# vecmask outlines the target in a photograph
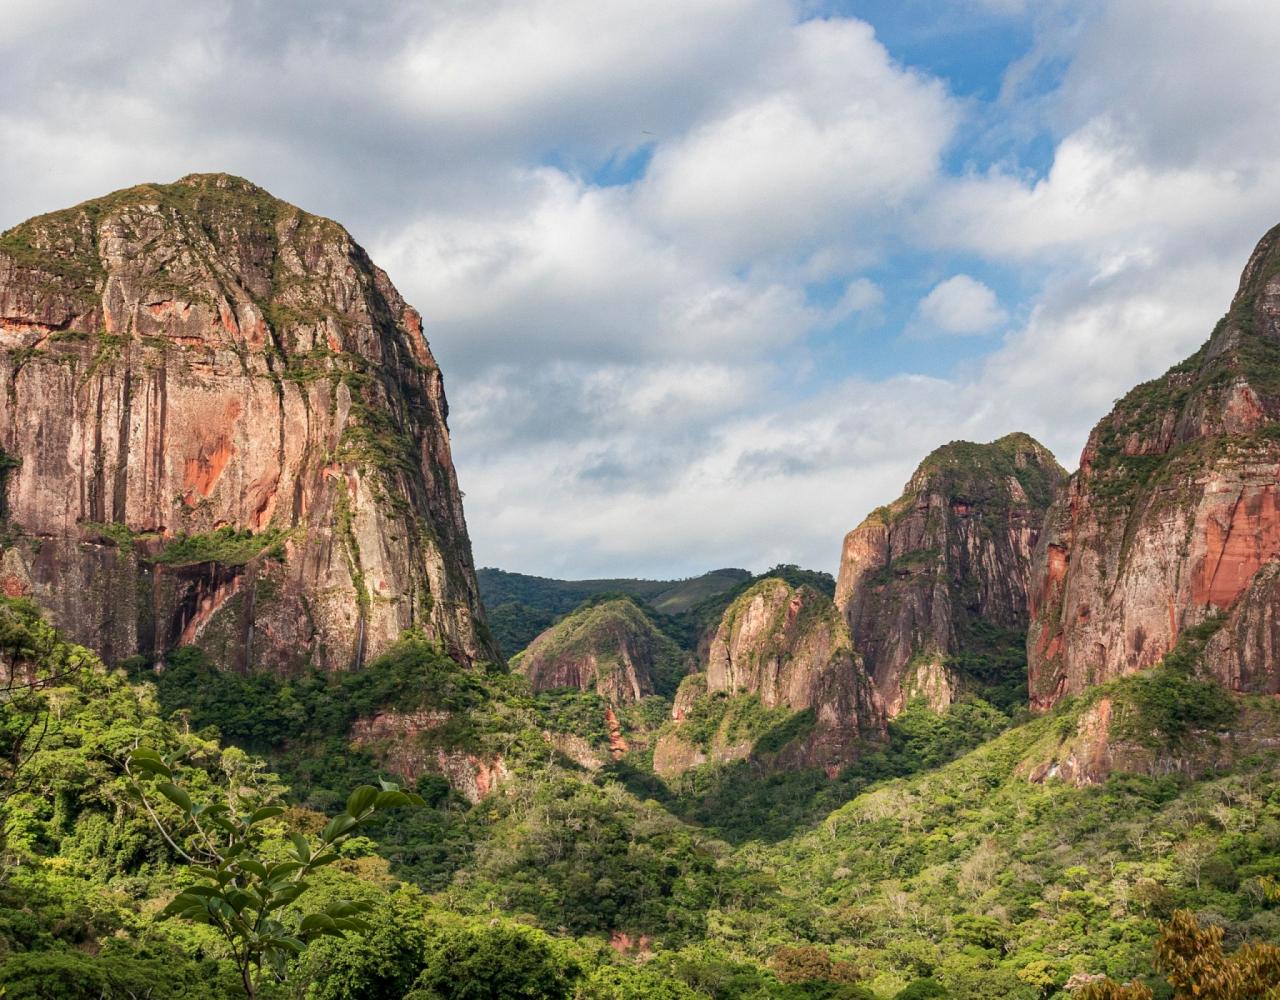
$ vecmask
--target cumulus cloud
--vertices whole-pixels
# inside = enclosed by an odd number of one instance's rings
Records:
[[[867,24],[850,16],[807,16],[812,4],[774,0],[447,0],[434,4],[231,0],[207,6],[124,0],[109,18],[88,19],[86,0],[19,2],[7,9],[0,226],[131,183],[225,168],[347,224],[423,313],[450,392],[454,446],[478,561],[531,572],[604,575],[693,573],[721,563],[761,568],[783,559],[833,569],[842,533],[897,492],[923,454],[952,437],[988,440],[1018,428],[1036,435],[1071,465],[1090,426],[1124,390],[1190,353],[1224,310],[1251,242],[1280,216],[1280,147],[1274,140],[1280,15],[1241,0],[1205,5],[1079,0],[958,0],[944,7],[950,22],[1024,17],[1038,26],[1034,48],[1011,69],[996,101],[957,100],[943,81],[897,61]],[[969,167],[968,144],[996,118],[1012,147],[1036,134],[1054,148],[1049,169],[1028,172],[1013,153],[992,166]],[[1001,333],[998,343],[959,336],[930,341],[926,353],[957,358],[919,373],[921,343],[898,335]],[[147,59],[121,59],[146,34]]]
[[[772,254],[797,252],[846,239],[859,221],[869,222],[931,181],[959,115],[941,84],[895,66],[869,26],[857,20],[812,20],[791,29],[777,51],[724,114],[713,117],[656,151],[642,193],[667,230],[685,241],[694,241],[739,264]]]
[[[960,335],[984,333],[1005,322],[1008,317],[993,290],[983,283],[965,274],[958,274],[937,284],[919,303],[918,314],[924,325],[922,329],[925,333],[935,332]]]

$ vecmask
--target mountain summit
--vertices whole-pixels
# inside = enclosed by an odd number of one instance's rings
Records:
[[[460,494],[451,462],[442,377],[423,336],[420,317],[340,225],[291,206],[241,178],[215,173],[134,187],[23,223],[0,236],[0,444],[7,531],[0,572],[5,593],[34,595],[68,634],[115,660],[138,654],[157,660],[176,645],[197,642],[229,665],[289,671],[307,661],[332,670],[358,665],[410,627],[418,627],[463,661],[494,658],[483,622]]]
[[[1043,519],[1065,474],[1048,449],[1026,434],[1014,433],[987,444],[956,441],[936,449],[920,464],[896,502],[878,509],[845,537],[835,598],[890,714],[898,714],[912,697],[924,697],[935,709],[947,706],[965,686],[1010,707],[1024,698],[1022,649],[1027,619],[1027,586],[1031,557]]]
[[[1280,692],[1280,502],[1280,230],[1278,226],[1263,237],[1247,263],[1231,308],[1196,355],[1128,393],[1093,430],[1069,486],[1051,512],[1036,558],[1032,591],[1033,618],[1028,639],[1032,704],[1045,708],[1085,687],[1155,665],[1190,627],[1219,628],[1203,652],[1204,667],[1234,691]]]

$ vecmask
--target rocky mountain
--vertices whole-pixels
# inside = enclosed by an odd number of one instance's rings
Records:
[[[4,593],[33,595],[70,636],[115,660],[139,654],[153,660],[179,644],[198,643],[217,659],[239,669],[290,670],[307,661],[331,670],[356,666],[414,626],[465,662],[495,657],[484,625],[458,486],[451,461],[443,380],[422,333],[421,318],[341,226],[293,207],[242,179],[220,174],[188,176],[173,184],[146,184],[28,221],[0,236],[0,416],[6,544],[0,562]]]
[[[1198,352],[1157,379],[1134,388],[1092,431],[1070,484],[1050,513],[1035,561],[1031,591],[1032,619],[1028,640],[1031,698],[1041,709],[1097,683],[1155,665],[1190,628],[1216,629],[1201,657],[1203,669],[1234,691],[1280,693],[1280,503],[1280,230],[1267,232],[1248,261],[1230,309]]]
[[[680,580],[650,580],[630,578],[578,580],[562,580],[509,572],[487,567],[477,570],[477,578],[489,625],[501,651],[510,656],[522,650],[544,630],[585,602],[607,595],[628,595],[660,615],[687,616],[695,607],[718,598],[752,578],[747,570],[729,568],[710,571],[699,576]]]
[[[655,693],[671,696],[686,670],[686,658],[675,642],[658,630],[642,609],[630,598],[618,598],[580,608],[538,636],[524,651],[512,659],[511,667],[527,676],[534,691],[574,688],[597,693],[615,705],[632,703]]]
[[[1032,554],[1046,513],[1065,474],[1049,451],[1026,434],[1012,434],[985,445],[959,441],[938,448],[920,464],[897,501],[876,510],[844,539],[835,602],[890,714],[897,715],[911,698],[923,697],[937,710],[952,702],[961,688],[976,689],[991,700],[1010,706],[1025,699],[1023,645],[1027,620],[1027,592]]]
[[[824,766],[833,771],[856,757],[863,743],[885,738],[884,710],[837,610],[827,596],[807,586],[795,587],[780,579],[767,578],[738,596],[724,613],[709,650],[705,671],[684,681],[673,706],[673,727],[655,749],[655,770],[671,774],[709,759],[732,760],[763,752],[778,753],[784,766]],[[753,698],[766,715],[749,719],[731,703],[743,695]],[[798,723],[791,713],[803,713]]]

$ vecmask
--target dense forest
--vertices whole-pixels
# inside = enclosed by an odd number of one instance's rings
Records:
[[[1201,733],[1248,721],[1250,731],[1280,734],[1280,710],[1269,699],[1236,699],[1193,679],[1175,657],[1153,675],[1123,680],[1018,725],[989,704],[966,700],[940,716],[918,706],[894,720],[892,741],[830,780],[815,772],[761,773],[751,761],[693,771],[667,786],[646,769],[643,750],[591,770],[565,757],[543,735],[596,715],[585,692],[533,696],[518,675],[461,668],[412,634],[360,673],[245,677],[213,668],[196,647],[178,651],[162,674],[131,661],[112,665],[61,639],[28,601],[0,603],[0,643],[7,674],[0,982],[7,997],[232,996],[243,989],[228,939],[214,923],[174,904],[219,878],[187,857],[200,846],[191,811],[256,820],[250,848],[223,886],[243,883],[242,916],[262,906],[250,867],[283,873],[313,852],[333,855],[277,913],[282,954],[267,950],[251,973],[256,996],[353,997],[1051,997],[1080,975],[1105,973],[1134,987],[1089,986],[1091,996],[1173,996],[1165,979],[1186,936],[1207,934],[1181,911],[1210,914],[1226,934],[1218,964],[1273,968],[1277,957],[1258,944],[1279,935],[1280,811],[1277,753],[1252,753],[1194,776],[1115,775],[1093,788],[1028,781],[1027,768],[1070,733],[1101,696],[1131,706],[1132,727],[1155,749],[1212,757]],[[470,804],[436,774],[423,775],[398,806],[374,811],[329,848],[325,841],[360,787],[387,778],[374,753],[353,748],[344,734],[373,707],[450,712],[449,730],[434,737],[480,755],[502,752],[511,773],[501,792]],[[1218,974],[1200,957],[1194,981]]]

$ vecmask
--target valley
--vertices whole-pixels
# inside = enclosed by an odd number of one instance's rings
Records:
[[[444,384],[417,313],[346,230],[228,174],[196,174],[170,184],[144,184],[29,220],[0,236],[0,821],[0,995],[11,998],[262,996],[303,1000],[480,998],[886,1000],[1272,996],[1280,987],[1280,589],[1280,229],[1262,237],[1225,316],[1196,355],[1129,393],[1096,426],[1072,474],[1036,439],[1015,430],[988,443],[938,442],[894,499],[848,514],[849,534],[830,539],[836,575],[785,563],[759,573],[727,567],[682,580],[564,580],[476,567],[451,449]],[[216,865],[193,863],[212,829],[243,813],[244,829]],[[260,951],[235,952],[237,922],[253,925]],[[1226,947],[1188,973],[1177,961],[1211,954],[1212,925]]]

